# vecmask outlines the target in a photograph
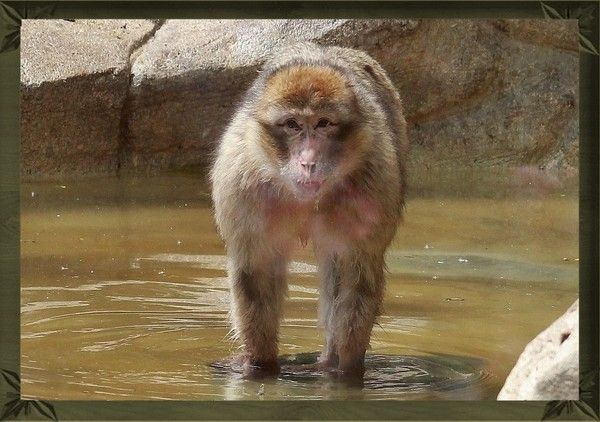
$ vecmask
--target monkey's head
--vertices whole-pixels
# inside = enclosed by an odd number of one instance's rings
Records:
[[[255,111],[260,130],[259,144],[271,170],[277,173],[279,180],[300,200],[313,200],[339,183],[358,165],[362,152],[367,147],[365,143],[370,137],[364,135],[365,125],[361,124],[362,119],[357,100],[348,77],[332,67],[316,65],[293,65],[277,70],[267,78],[261,98]]]

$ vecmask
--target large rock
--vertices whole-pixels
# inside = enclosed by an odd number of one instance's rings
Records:
[[[403,94],[413,147],[412,167],[418,171],[439,165],[532,165],[562,170],[577,168],[578,142],[578,48],[576,23],[568,21],[512,20],[312,20],[303,21],[270,20],[266,21],[168,21],[140,54],[133,67],[132,110],[129,121],[130,167],[175,167],[206,162],[236,103],[267,55],[280,46],[302,40],[364,49],[381,62]]]
[[[74,22],[63,20],[24,20],[21,29],[21,137],[22,173],[26,176],[44,176],[62,174],[113,173],[117,171],[122,111],[129,83],[129,56],[143,42],[156,26],[153,22],[145,20],[78,20]]]
[[[377,32],[375,45],[366,49],[386,68],[404,96],[410,137],[413,147],[412,165],[419,170],[433,166],[498,165],[508,166],[533,164],[544,167],[566,168],[577,167],[578,145],[578,59],[577,26],[567,22],[531,20],[511,21],[483,20],[422,20],[416,31],[398,38],[391,23],[387,32]],[[538,36],[526,38],[523,28],[529,29]]]
[[[578,55],[577,26],[568,21],[522,20],[426,20],[408,28],[393,21],[380,21],[379,26],[365,29],[362,38],[333,34],[325,41],[365,49],[384,66],[403,94],[413,152],[411,159],[413,172],[419,173],[435,166],[496,165],[510,166],[535,165],[564,170],[577,168],[578,144]],[[361,22],[347,22],[347,33]]]
[[[119,155],[122,168],[135,171],[163,169],[206,164],[215,145],[243,92],[250,84],[266,57],[279,47],[304,40],[361,48],[379,60],[403,94],[412,145],[411,165],[414,173],[426,172],[437,167],[491,166],[541,168],[561,177],[566,174],[576,175],[578,164],[578,55],[577,22],[564,20],[337,20],[168,20],[148,43],[140,48],[132,61],[131,83],[123,100],[119,150],[109,156]],[[61,133],[66,139],[79,138],[78,132],[72,137],[66,128]],[[99,169],[89,160],[90,170]],[[58,157],[66,152],[60,145]],[[57,101],[49,96],[40,101]]]
[[[563,315],[527,345],[507,379],[498,396],[498,400],[538,400],[542,401],[559,400],[579,400],[579,334],[578,327],[579,301],[577,300]]]

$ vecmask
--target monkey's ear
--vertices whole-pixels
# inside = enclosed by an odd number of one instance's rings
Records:
[[[372,66],[368,65],[364,65],[363,69],[369,74],[374,81],[379,82],[379,79]]]

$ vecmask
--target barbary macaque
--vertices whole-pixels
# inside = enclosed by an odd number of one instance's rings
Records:
[[[278,373],[278,332],[287,291],[286,272],[292,251],[311,240],[318,263],[320,279],[319,318],[325,330],[325,345],[319,359],[320,367],[337,373],[363,376],[365,355],[373,325],[381,311],[384,292],[384,254],[394,235],[403,210],[406,183],[405,166],[408,144],[400,96],[382,67],[366,53],[352,49],[303,43],[281,49],[268,61],[247,93],[221,140],[211,174],[216,221],[226,245],[232,302],[231,314],[234,333],[243,344],[243,368],[246,376]]]

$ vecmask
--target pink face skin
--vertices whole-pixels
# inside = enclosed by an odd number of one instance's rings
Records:
[[[314,201],[319,195],[327,181],[333,174],[341,155],[339,135],[339,125],[333,117],[321,116],[310,113],[303,114],[287,115],[278,120],[277,127],[281,134],[281,141],[286,143],[289,159],[282,168],[281,172],[298,201]]]

